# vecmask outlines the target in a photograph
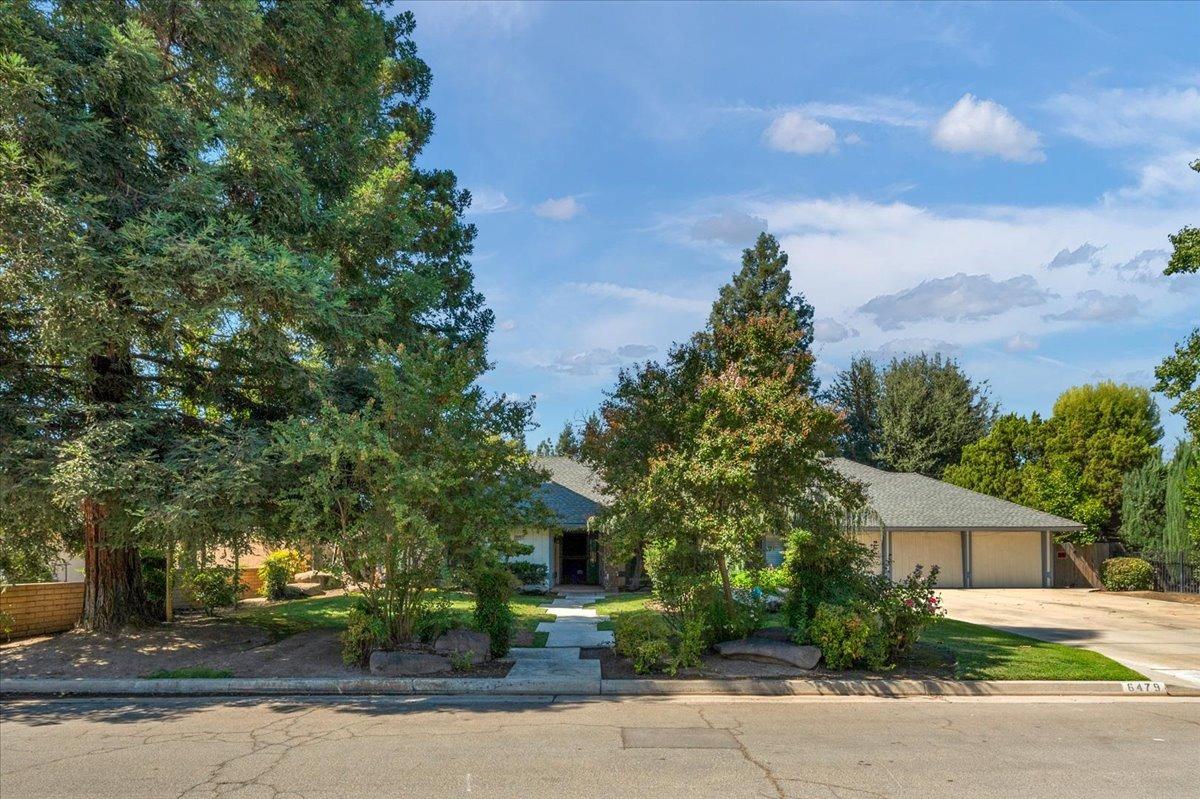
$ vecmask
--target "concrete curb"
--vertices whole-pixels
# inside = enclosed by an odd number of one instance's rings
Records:
[[[642,679],[588,681],[574,679],[513,681],[495,678],[363,678],[239,678],[217,679],[0,679],[0,696],[11,698],[37,696],[177,696],[398,695],[465,695],[525,696],[560,695],[587,696],[669,696],[692,695],[774,696],[871,696],[875,697],[1070,696],[1200,696],[1200,689],[1181,688],[1152,682],[1047,681],[850,680],[764,680],[676,680]]]

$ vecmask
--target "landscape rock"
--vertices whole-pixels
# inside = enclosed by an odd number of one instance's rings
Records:
[[[785,601],[783,597],[776,594],[771,594],[764,597],[764,607],[769,612],[777,612],[783,608]]]
[[[470,654],[472,665],[479,665],[491,659],[489,634],[466,629],[454,629],[438,637],[434,644],[435,651],[447,657],[458,654]]]
[[[820,648],[813,646],[803,646],[767,638],[753,637],[746,639],[741,639],[723,642],[716,645],[715,650],[724,657],[753,660],[768,663],[788,665],[804,670],[809,670],[815,667],[820,660],[822,654]]]
[[[293,581],[297,583],[316,583],[320,585],[323,590],[328,590],[342,588],[343,584],[336,576],[330,573],[317,570],[312,570],[298,573],[294,576]]]
[[[287,584],[287,591],[291,597],[306,597],[319,596],[324,594],[325,590],[320,583],[312,582],[293,582]]]
[[[418,676],[451,671],[451,664],[448,658],[440,655],[425,652],[400,650],[396,651],[375,650],[370,654],[369,667],[371,674],[378,676]]]

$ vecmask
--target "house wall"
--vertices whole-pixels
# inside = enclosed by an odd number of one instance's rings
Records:
[[[0,590],[0,613],[6,618],[0,619],[0,626],[8,638],[17,638],[59,632],[70,629],[78,622],[82,614],[84,595],[84,584],[80,582],[52,582],[48,583],[29,583],[9,585]]]
[[[514,559],[543,564],[547,569],[547,588],[551,587],[556,579],[554,555],[554,536],[552,531],[545,529],[530,529],[522,532],[518,537],[519,542],[532,547],[533,551],[529,554]]]

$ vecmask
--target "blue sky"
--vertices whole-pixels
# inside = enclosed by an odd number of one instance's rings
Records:
[[[620,366],[655,356],[702,326],[717,290],[737,268],[740,251],[762,227],[777,235],[791,259],[793,285],[816,307],[818,374],[826,381],[855,354],[939,350],[956,357],[974,378],[988,381],[1003,410],[1048,414],[1056,395],[1071,385],[1105,378],[1151,386],[1154,366],[1200,320],[1200,277],[1161,277],[1171,232],[1200,221],[1200,178],[1186,163],[1200,154],[1200,4],[664,4],[417,3],[416,40],[435,77],[430,103],[438,120],[423,163],[453,169],[474,195],[477,282],[497,315],[488,388],[537,400],[537,441],[595,409]],[[1168,443],[1183,433],[1182,421],[1161,402]]]

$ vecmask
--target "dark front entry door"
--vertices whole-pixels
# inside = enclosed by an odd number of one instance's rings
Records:
[[[586,584],[588,580],[588,534],[584,532],[564,532],[562,536],[561,551],[561,582],[565,584]]]

